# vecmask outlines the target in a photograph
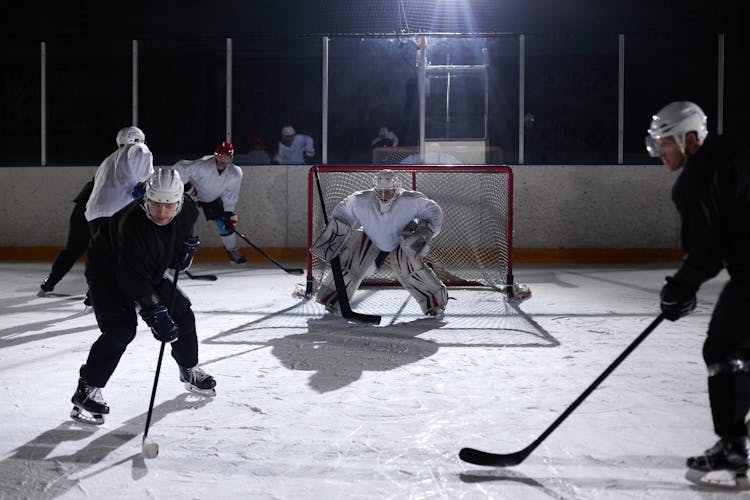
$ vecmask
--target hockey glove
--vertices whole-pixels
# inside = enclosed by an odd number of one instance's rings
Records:
[[[237,221],[238,220],[236,214],[232,212],[227,211],[222,215],[222,220],[227,231],[229,235],[234,232],[236,227]]]
[[[697,302],[696,297],[697,288],[685,285],[679,282],[672,277],[666,277],[666,283],[662,289],[660,295],[660,305],[662,313],[667,320],[674,321],[692,312],[696,307]]]
[[[131,194],[133,199],[138,199],[143,198],[146,192],[145,189],[145,184],[143,183],[137,183],[133,189]]]
[[[140,314],[146,323],[151,329],[152,333],[156,339],[161,342],[171,343],[177,340],[179,336],[179,330],[177,326],[174,322],[165,306],[158,304],[147,309],[141,309]]]
[[[174,268],[181,271],[189,269],[192,264],[195,254],[200,244],[200,239],[197,235],[186,238],[183,243],[182,252],[175,264]]]
[[[430,222],[423,220],[417,222],[414,220],[408,223],[402,231],[401,236],[402,241],[401,246],[404,252],[408,255],[417,259],[424,258],[429,252],[431,247],[430,242],[434,233],[434,227]]]

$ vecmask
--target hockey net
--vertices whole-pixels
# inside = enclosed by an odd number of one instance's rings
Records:
[[[436,201],[444,211],[444,222],[440,233],[432,242],[432,248],[427,258],[442,281],[449,287],[483,286],[506,291],[506,287],[513,284],[512,258],[513,210],[513,176],[509,166],[478,166],[381,165],[377,166],[318,166],[320,182],[328,218],[337,203],[353,192],[372,188],[374,173],[385,168],[396,171],[404,188],[419,191]],[[325,227],[313,169],[308,175],[308,249]],[[308,271],[307,295],[312,294],[317,289],[328,266],[326,262],[314,256],[308,251]],[[399,284],[386,261],[383,266],[365,279],[362,286],[395,286]]]

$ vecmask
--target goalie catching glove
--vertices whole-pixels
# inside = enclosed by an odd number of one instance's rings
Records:
[[[406,254],[416,259],[422,259],[429,253],[431,246],[430,242],[434,234],[434,227],[428,220],[422,220],[418,221],[414,219],[407,224],[401,231],[401,248]]]
[[[317,238],[310,249],[310,253],[327,262],[334,258],[341,253],[345,242],[352,230],[350,226],[339,220],[335,219],[331,219],[321,235]]]

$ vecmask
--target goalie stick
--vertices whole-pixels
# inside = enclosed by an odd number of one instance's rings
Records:
[[[337,292],[337,298],[342,317],[360,322],[374,324],[379,324],[381,320],[381,316],[358,313],[352,310],[349,302],[340,262],[339,256],[336,256],[329,261]],[[328,225],[328,218],[317,166],[312,166],[314,174],[322,210],[324,223]]]
[[[525,448],[516,452],[507,454],[501,454],[483,451],[472,448],[462,448],[459,453],[459,458],[463,461],[477,465],[503,467],[519,465],[524,460],[587,398],[608,375],[612,373],[621,362],[657,327],[665,317],[660,313],[651,323],[595,380],[538,438]]]
[[[186,270],[185,272],[190,279],[199,280],[212,281],[216,281],[218,276],[209,274],[199,275],[195,275]]]
[[[300,268],[289,268],[282,265],[270,256],[270,255],[250,241],[247,237],[235,228],[234,232],[247,243],[253,248],[260,253],[275,265],[286,272],[290,274],[301,275],[305,272]]]

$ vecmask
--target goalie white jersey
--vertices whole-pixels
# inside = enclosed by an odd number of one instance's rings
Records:
[[[430,221],[434,229],[434,236],[439,235],[443,220],[443,212],[438,204],[421,193],[413,191],[403,191],[397,196],[390,209],[385,213],[381,213],[378,202],[374,195],[372,190],[354,192],[346,198],[335,207],[332,214],[332,218],[337,219],[354,228],[358,223],[370,239],[380,250],[389,252],[400,246],[402,229],[413,219]]]

